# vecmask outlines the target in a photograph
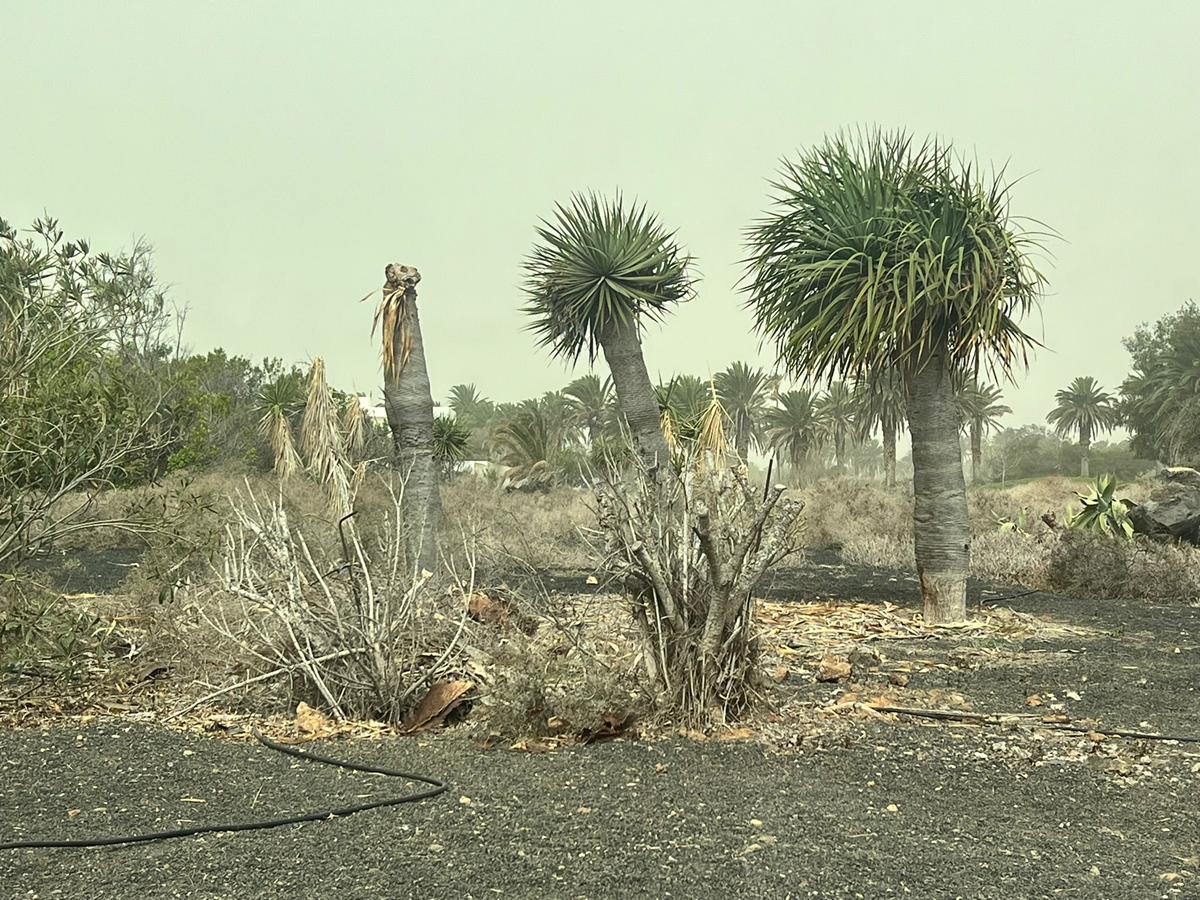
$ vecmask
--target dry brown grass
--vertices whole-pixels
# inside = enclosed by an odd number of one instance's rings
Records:
[[[804,501],[805,544],[810,548],[821,548],[840,545],[843,549],[860,548],[864,556],[869,556],[868,547],[885,548],[885,553],[912,541],[912,489],[905,485],[889,490],[881,484],[847,477],[819,480],[797,492]]]
[[[586,568],[595,565],[598,552],[595,548],[597,523],[592,491],[579,488],[559,487],[544,493],[505,493],[477,478],[462,477],[442,487],[442,494],[448,532],[453,538],[452,543],[460,543],[464,535],[471,537],[477,546],[480,570],[490,574],[498,574],[560,568]]]

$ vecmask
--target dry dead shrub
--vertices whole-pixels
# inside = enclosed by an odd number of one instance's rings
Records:
[[[819,480],[798,492],[805,505],[805,545],[811,548],[822,548],[839,545],[844,549],[856,545],[867,547],[880,538],[891,540],[889,546],[900,547],[912,541],[913,505],[910,486],[902,486],[889,489],[878,483],[847,477]]]
[[[406,557],[400,495],[393,499],[393,510],[369,540],[347,525],[342,535],[341,553],[330,553],[309,542],[304,528],[292,525],[283,502],[261,501],[248,489],[233,507],[233,521],[225,527],[223,549],[211,582],[194,587],[195,606],[206,625],[223,640],[233,670],[252,674],[236,684],[243,688],[277,677],[286,679],[289,706],[301,700],[324,709],[337,718],[375,718],[398,723],[412,710],[430,684],[463,673],[469,582],[453,584],[448,592],[446,581],[415,572]]]
[[[1045,572],[1045,583],[1051,589],[1084,599],[1091,598],[1169,603],[1173,602],[1194,603],[1200,600],[1200,549],[1187,545],[1158,543],[1141,536],[1128,539],[1080,529],[1064,529],[1050,553]]]
[[[994,529],[973,535],[970,553],[970,575],[985,582],[1014,584],[1030,586],[1041,584],[1045,576],[1045,569],[1056,538],[1048,533],[1034,536],[1010,530],[1004,531]]]
[[[1128,539],[1080,529],[1064,529],[1050,553],[1045,572],[1045,583],[1050,589],[1083,599],[1131,600],[1160,603],[1182,602],[1193,603],[1200,599],[1200,550],[1191,546],[1157,543],[1140,536]]]
[[[688,725],[707,727],[738,718],[753,702],[758,644],[754,621],[753,590],[766,572],[800,548],[800,500],[784,497],[782,484],[764,491],[752,485],[741,468],[723,468],[703,458],[685,460],[679,472],[659,473],[659,479],[640,472],[633,485],[614,480],[600,487],[597,494],[601,527],[607,539],[610,571],[623,588],[639,632],[642,661],[658,707]]]
[[[894,569],[912,572],[916,569],[914,543],[911,536],[899,538],[893,535],[881,534],[855,534],[842,544],[841,557],[846,564],[878,568]]]
[[[490,673],[480,704],[490,731],[509,737],[542,737],[558,735],[584,735],[604,729],[607,724],[624,722],[643,711],[647,704],[629,666],[600,659],[552,628],[544,628],[532,636],[512,632],[484,647],[488,655]]]
[[[462,477],[442,487],[448,533],[454,536],[468,535],[477,548],[479,567],[491,576],[499,576],[512,571],[538,571],[554,568],[587,567],[595,560],[596,552],[590,544],[596,533],[596,514],[591,505],[590,492],[575,488],[560,487],[544,493],[505,493],[476,477]]]

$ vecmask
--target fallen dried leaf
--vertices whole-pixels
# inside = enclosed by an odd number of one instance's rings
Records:
[[[439,683],[431,686],[415,712],[401,727],[401,731],[408,733],[440,726],[446,715],[458,706],[463,700],[466,693],[473,685],[468,681],[452,681]]]
[[[755,736],[755,732],[750,727],[739,727],[726,729],[719,734],[720,740],[752,740]]]

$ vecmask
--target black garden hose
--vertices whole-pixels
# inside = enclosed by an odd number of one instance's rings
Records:
[[[432,777],[402,772],[381,767],[352,763],[305,751],[270,740],[255,729],[254,735],[261,743],[269,748],[296,758],[322,763],[360,772],[383,775],[423,783],[430,787],[411,794],[339,808],[256,822],[202,826],[120,837],[66,840],[35,840],[0,842],[0,850],[39,848],[84,848],[148,842],[211,833],[259,830],[350,815],[360,812],[412,802],[434,797],[447,789],[446,783]]]

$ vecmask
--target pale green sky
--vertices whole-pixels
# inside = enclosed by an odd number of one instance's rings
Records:
[[[423,327],[435,398],[459,382],[474,382],[493,399],[512,400],[561,386],[571,375],[522,332],[521,266],[538,220],[574,190],[618,188],[648,203],[697,258],[703,278],[698,297],[646,338],[650,373],[709,372],[740,358],[765,362],[737,291],[744,227],[763,210],[778,160],[844,126],[877,124],[947,137],[960,149],[1024,177],[1013,192],[1015,214],[1038,218],[1060,231],[1042,321],[1030,323],[1047,345],[1009,399],[1017,422],[1042,421],[1056,389],[1085,373],[1114,389],[1128,369],[1120,337],[1200,294],[1200,2],[777,3],[619,2],[591,3],[40,3],[0,0],[0,215],[22,228],[46,210],[98,248],[117,249],[141,234],[157,246],[158,271],[190,309],[185,337],[193,348],[297,361],[323,355],[338,386],[376,392],[379,372],[368,304],[358,305],[391,260],[418,266]]]

